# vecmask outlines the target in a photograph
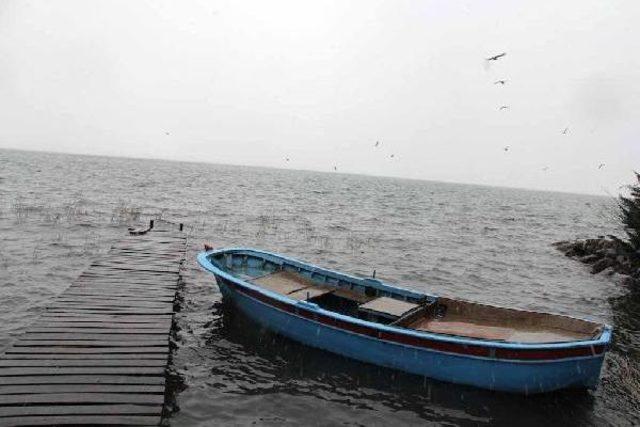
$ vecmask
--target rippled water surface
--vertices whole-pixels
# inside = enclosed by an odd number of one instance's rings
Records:
[[[108,250],[111,242],[127,233],[125,228],[159,217],[186,223],[190,247],[174,354],[173,369],[180,379],[172,425],[256,424],[265,425],[374,425],[407,424],[482,425],[488,424],[551,425],[639,425],[637,386],[630,378],[640,359],[639,296],[618,284],[613,276],[591,275],[584,266],[563,256],[549,245],[557,240],[620,233],[612,214],[612,200],[600,197],[359,176],[242,167],[7,151],[0,152],[0,352],[90,263]],[[614,347],[607,357],[600,387],[594,392],[563,392],[531,397],[515,396],[442,383],[360,363],[303,346],[265,331],[224,304],[212,278],[198,268],[193,257],[205,241],[218,246],[253,246],[289,255],[334,269],[367,276],[376,268],[378,277],[422,291],[523,308],[564,313],[610,322],[616,328]]]

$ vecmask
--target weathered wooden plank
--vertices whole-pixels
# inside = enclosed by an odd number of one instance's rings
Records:
[[[118,305],[118,303],[99,301],[94,301],[88,300],[84,302],[66,302],[54,301],[48,306],[49,310],[47,313],[51,313],[54,309],[70,310],[68,311],[79,310],[91,310],[95,311],[104,310],[119,309],[126,311],[131,311],[132,308],[139,311],[136,312],[145,313],[163,310],[173,306],[173,301],[169,302],[147,303],[137,304],[133,302],[127,302],[123,297],[122,305]]]
[[[85,328],[71,325],[67,327],[34,327],[28,330],[24,335],[39,334],[54,334],[59,333],[74,334],[78,333],[99,334],[121,334],[136,335],[143,334],[166,335],[170,332],[168,328],[139,328],[131,326],[124,328],[115,328],[103,327]],[[33,339],[31,336],[29,339]]]
[[[6,354],[108,354],[115,353],[126,354],[130,353],[135,354],[168,354],[168,346],[164,345],[162,346],[148,347],[136,346],[126,347],[98,347],[92,348],[55,346],[25,347],[15,346],[6,350]]]
[[[175,285],[176,278],[172,277],[161,277],[139,276],[132,274],[118,274],[116,275],[105,275],[86,277],[80,277],[72,283],[75,285],[81,285],[92,286],[97,284],[101,285],[117,287],[123,287],[136,286],[140,288],[160,289],[167,288],[173,288]]]
[[[170,308],[138,307],[132,307],[100,306],[96,305],[88,306],[58,305],[52,305],[47,311],[47,313],[65,313],[88,314],[132,314],[139,313],[140,315],[173,314]]]
[[[116,289],[114,286],[108,289],[90,288],[77,288],[72,290],[67,293],[60,295],[60,298],[76,300],[80,298],[101,299],[117,299],[124,300],[128,299],[145,302],[173,302],[175,299],[175,289],[159,291],[155,291],[148,288],[144,290],[138,290],[127,288]]]
[[[21,426],[40,426],[63,425],[138,425],[143,426],[158,425],[160,422],[160,415],[154,416],[122,415],[67,415],[59,416],[47,415],[44,416],[7,417],[0,419],[0,425],[4,427]]]
[[[150,284],[132,283],[128,283],[124,280],[117,283],[102,281],[94,281],[91,283],[75,283],[72,285],[74,290],[78,289],[94,291],[110,291],[114,292],[119,291],[131,293],[136,293],[139,295],[144,295],[156,293],[169,293],[174,292],[177,287],[177,283],[164,284],[158,283]]]
[[[155,275],[162,274],[178,274],[178,268],[168,269],[154,268],[150,266],[146,266],[141,269],[139,265],[131,264],[123,264],[125,263],[117,264],[95,263],[91,264],[90,268],[95,269],[102,269],[113,270],[116,272],[124,271],[127,272],[131,271],[142,272]]]
[[[121,301],[125,299],[129,301],[144,302],[151,299],[157,302],[165,302],[172,303],[175,299],[175,293],[151,293],[147,292],[143,295],[134,292],[122,291],[102,291],[84,290],[82,291],[66,292],[60,300],[78,300],[82,298],[87,298],[93,300],[110,300]]]
[[[39,320],[46,321],[67,321],[80,322],[85,321],[89,322],[106,321],[117,323],[150,323],[158,321],[167,321],[172,319],[172,315],[168,314],[154,315],[143,315],[101,314],[89,314],[67,313],[55,314],[47,313],[43,313]]]
[[[129,274],[152,276],[163,276],[167,277],[172,276],[178,277],[179,273],[178,269],[172,270],[157,270],[141,268],[132,265],[130,269],[123,266],[109,266],[97,264],[92,264],[90,268],[92,272],[116,275],[121,275],[123,276]]]
[[[173,306],[173,301],[168,302],[152,301],[138,301],[128,300],[124,298],[107,300],[88,297],[83,299],[73,299],[69,298],[57,299],[53,302],[51,306],[81,308],[104,308],[119,308],[129,307],[149,309],[163,309]]]
[[[35,394],[58,393],[147,393],[152,394],[157,393],[161,394],[164,393],[164,385],[128,384],[121,385],[119,384],[46,384],[42,385],[38,384],[16,385],[0,385],[0,395],[9,394]]]
[[[162,276],[146,274],[142,275],[134,273],[131,269],[131,271],[118,273],[105,271],[88,275],[80,276],[72,282],[75,284],[85,283],[89,284],[96,283],[101,283],[115,285],[130,285],[151,286],[152,288],[161,287],[169,287],[177,279],[178,275],[173,276],[165,275]]]
[[[108,297],[119,296],[130,297],[140,299],[162,298],[173,299],[175,296],[176,287],[173,287],[165,289],[155,289],[150,287],[142,288],[135,288],[127,286],[114,286],[105,284],[106,289],[99,286],[87,286],[83,287],[77,286],[72,289],[70,289],[68,294],[64,294],[63,296],[82,295],[91,295],[99,297]]]
[[[35,367],[3,368],[0,369],[0,377],[9,376],[30,376],[53,375],[108,375],[165,375],[165,367]]]
[[[55,308],[74,309],[109,310],[115,309],[124,310],[129,310],[133,309],[140,310],[159,310],[164,311],[172,309],[174,303],[146,303],[126,302],[124,301],[120,304],[110,301],[94,301],[88,300],[84,302],[79,301],[75,302],[61,302],[55,301],[50,307]]]
[[[99,271],[93,271],[90,273],[84,273],[74,280],[73,283],[106,282],[111,282],[115,284],[121,283],[126,284],[134,284],[156,286],[168,286],[172,282],[178,278],[179,274],[163,274],[163,275],[144,273],[137,273],[133,270],[116,272],[114,271],[103,270]]]
[[[120,247],[119,247],[117,252],[108,253],[101,258],[102,261],[125,259],[144,260],[149,260],[153,262],[167,261],[179,263],[182,259],[183,255],[172,252],[165,255],[155,253],[151,254],[143,251],[134,251]]]
[[[134,315],[137,313],[140,315],[148,315],[173,314],[170,311],[157,309],[143,309],[137,310],[133,308],[116,310],[118,309],[102,309],[88,308],[84,309],[80,308],[75,308],[55,307],[48,310],[48,313],[53,314],[62,314],[66,313],[83,314],[129,314]]]
[[[124,278],[116,278],[112,281],[103,281],[93,280],[92,283],[86,283],[82,282],[73,284],[75,289],[99,290],[103,287],[110,290],[115,290],[131,292],[135,292],[141,295],[146,295],[147,293],[162,292],[173,292],[177,287],[177,282],[161,283],[128,283],[127,278],[123,277]],[[119,283],[113,283],[117,281]]]
[[[159,252],[154,254],[141,252],[137,253],[130,253],[124,254],[117,252],[115,256],[113,254],[109,257],[101,258],[95,261],[90,265],[91,269],[87,271],[92,271],[94,267],[103,267],[112,268],[121,265],[129,265],[136,266],[138,271],[156,271],[152,268],[157,265],[161,269],[172,269],[177,268],[181,265],[178,260],[179,255],[172,251],[167,252]]]
[[[167,235],[167,241],[158,241],[156,235],[156,240],[127,241],[119,242],[117,245],[118,249],[127,250],[133,253],[141,253],[150,254],[163,253],[172,254],[179,253],[185,242],[181,239],[177,239]]]
[[[35,323],[30,331],[36,331],[40,329],[63,329],[70,328],[93,329],[127,329],[144,330],[148,329],[153,330],[165,330],[171,327],[171,321],[141,323],[141,322],[134,323],[132,322],[122,323],[106,322],[94,322],[90,321],[82,322],[73,322],[51,321],[52,322],[40,323]]]
[[[40,403],[88,403],[97,403],[101,404],[120,403],[145,404],[152,405],[162,405],[164,401],[164,396],[156,394],[110,393],[53,393],[49,394],[31,394],[9,395],[0,395],[0,405],[18,405]]]
[[[168,290],[163,293],[151,291],[150,288],[138,290],[128,288],[119,290],[114,286],[108,285],[110,288],[108,292],[104,290],[84,289],[62,294],[52,301],[61,301],[65,300],[78,301],[85,300],[90,301],[95,300],[114,299],[118,299],[123,302],[128,302],[127,298],[143,303],[162,303],[161,299],[166,299],[166,302],[173,302],[175,295],[167,296],[172,293],[175,294],[175,289]]]
[[[7,360],[73,360],[77,359],[88,360],[160,360],[167,361],[167,355],[160,353],[147,353],[143,354],[139,353],[120,354],[116,353],[104,354],[22,354],[6,353],[2,355],[2,359]]]
[[[167,339],[161,340],[122,340],[118,341],[92,340],[75,340],[71,339],[67,340],[19,340],[14,343],[14,347],[50,347],[54,346],[79,347],[138,347],[142,346],[153,347],[168,347],[168,336]]]
[[[78,286],[68,289],[65,293],[61,294],[59,298],[70,299],[77,299],[80,297],[91,297],[95,299],[118,299],[122,300],[124,296],[133,300],[147,301],[147,302],[165,299],[172,302],[175,298],[175,290],[155,290],[148,288],[140,291],[128,288],[121,288],[119,289],[109,286],[109,288],[93,287],[83,287]]]
[[[79,309],[86,308],[92,309],[111,308],[119,308],[128,309],[132,307],[141,309],[142,310],[151,310],[164,309],[164,308],[173,306],[173,300],[164,302],[162,301],[129,301],[125,298],[120,298],[120,301],[107,300],[107,301],[95,298],[87,297],[83,300],[76,298],[72,298],[64,297],[64,299],[57,299],[52,301],[49,307],[59,307]]]
[[[111,360],[85,360],[81,359],[63,360],[46,360],[42,359],[30,360],[0,359],[0,368],[9,367],[130,367],[134,366],[145,367],[164,367],[168,364],[166,360],[146,360],[142,359],[128,360],[117,359]]]
[[[94,299],[118,299],[122,300],[125,298],[132,300],[147,301],[161,301],[172,302],[175,298],[175,292],[171,291],[161,292],[152,291],[148,289],[143,292],[138,292],[127,289],[120,290],[114,289],[88,289],[76,288],[64,293],[60,298],[69,299],[75,299],[88,297]]]
[[[2,377],[1,380],[2,385],[22,385],[69,384],[105,384],[124,385],[133,384],[138,385],[142,384],[149,385],[165,385],[165,376],[146,376],[124,375],[91,375],[52,375],[30,376],[24,376]]]
[[[119,290],[114,289],[106,290],[83,289],[85,290],[76,290],[64,294],[59,297],[60,301],[66,300],[77,301],[81,299],[96,300],[112,300],[144,302],[171,303],[175,300],[175,290],[160,293],[147,291],[143,292],[138,292],[127,289]]]
[[[170,282],[166,284],[160,283],[128,283],[126,278],[124,278],[116,284],[115,281],[99,281],[95,280],[90,283],[83,282],[73,283],[74,289],[95,290],[103,290],[107,289],[111,291],[120,291],[135,292],[141,295],[151,294],[155,292],[160,293],[160,292],[169,293],[174,291],[177,287],[177,283]]]
[[[170,251],[146,252],[119,252],[117,257],[110,257],[96,261],[91,267],[116,267],[119,265],[131,265],[135,263],[145,270],[157,271],[156,268],[160,271],[167,269],[175,269],[181,267],[180,257],[185,255],[176,254],[176,251],[168,250]],[[86,270],[90,272],[92,270]]]
[[[180,268],[179,257],[173,256],[162,256],[158,255],[154,256],[136,256],[130,255],[125,257],[115,258],[109,258],[101,260],[101,265],[113,266],[139,264],[145,265],[147,268],[158,269],[170,269],[174,272]]]
[[[147,341],[162,340],[162,337],[165,337],[165,341],[168,341],[168,337],[166,333],[160,334],[121,334],[123,333],[114,334],[82,333],[78,333],[74,332],[70,333],[33,333],[29,331],[22,335],[24,340],[40,341],[43,340],[71,340],[78,341],[82,340],[95,341],[136,341],[134,342]]]
[[[83,306],[79,304],[63,304],[59,305],[51,306],[50,311],[47,311],[47,314],[69,313],[80,314],[85,314],[89,311],[94,311],[97,313],[88,313],[89,314],[107,315],[112,314],[135,315],[134,312],[143,312],[147,315],[165,315],[169,316],[173,313],[169,311],[173,306],[173,304],[168,304],[164,307],[158,306],[146,306],[146,307],[131,305],[124,305],[120,307],[113,305],[112,306],[95,304]],[[142,313],[137,316],[143,315]]]
[[[177,279],[179,275],[179,269],[174,272],[155,272],[131,270],[119,270],[106,267],[97,267],[90,267],[90,269],[78,276],[77,280],[90,280],[100,279],[109,280],[115,278],[128,279],[129,281],[141,283],[155,283],[155,281],[159,281],[161,283]]]
[[[42,319],[33,325],[36,328],[44,327],[63,328],[69,326],[75,326],[81,328],[113,328],[152,329],[165,329],[172,326],[172,315],[162,315],[163,317],[156,319],[136,319],[135,317],[131,319],[109,319],[90,317],[92,318],[75,317],[63,317]]]
[[[123,415],[137,414],[140,415],[158,415],[162,408],[157,405],[139,405],[117,404],[107,404],[103,405],[64,405],[28,406],[0,407],[0,417],[59,415]],[[0,418],[0,424],[2,424],[2,419]]]

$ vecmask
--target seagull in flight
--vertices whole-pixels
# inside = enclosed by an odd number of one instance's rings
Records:
[[[485,59],[488,61],[495,61],[502,57],[506,55],[506,52],[504,52],[497,55],[487,58]]]
[[[508,80],[498,80],[494,82],[494,85],[500,84],[501,85],[505,85],[507,81]]]
[[[562,132],[563,135],[566,135],[568,133],[569,129],[567,126]]]
[[[510,147],[511,146],[506,146],[502,149],[506,152],[509,151]]]
[[[499,107],[499,111],[509,109],[509,106],[505,105],[503,105]]]
[[[166,136],[170,135],[170,134],[167,130],[165,133]]]
[[[390,158],[394,158],[394,154],[392,154],[391,153]]]
[[[374,147],[378,147],[380,144],[379,140],[378,142],[377,140],[374,146]]]
[[[547,166],[546,166],[542,168],[542,171],[546,171],[550,168]]]
[[[334,171],[337,171],[337,166],[334,165],[333,168]]]
[[[287,156],[285,159],[286,162],[289,162],[290,160]]]
[[[605,165],[606,164],[603,163],[599,164],[598,169],[602,169]]]

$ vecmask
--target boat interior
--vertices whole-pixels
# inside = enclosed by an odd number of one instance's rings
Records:
[[[387,325],[438,334],[494,341],[525,343],[555,343],[598,339],[603,329],[601,324],[565,316],[505,308],[450,298],[436,297],[384,286],[382,282],[372,279],[357,279],[334,272],[313,268],[301,263],[290,263],[275,259],[266,259],[262,254],[249,252],[235,253],[224,252],[210,259],[217,266],[255,285],[296,300],[312,302],[326,310],[357,318]]]

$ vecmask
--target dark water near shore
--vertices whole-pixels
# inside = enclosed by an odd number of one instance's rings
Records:
[[[213,165],[0,151],[0,351],[38,315],[51,300],[131,226],[159,216],[187,224],[190,247],[173,369],[182,377],[184,389],[176,396],[179,409],[170,420],[171,425],[388,425],[393,424],[500,425],[640,425],[637,367],[640,359],[640,298],[616,283],[615,277],[589,274],[587,268],[557,252],[550,244],[556,240],[620,233],[613,218],[610,198],[359,176]],[[614,348],[607,357],[600,387],[594,392],[565,392],[533,397],[513,396],[442,383],[364,364],[305,347],[267,332],[224,305],[212,279],[198,268],[193,257],[206,240],[218,246],[253,246],[284,253],[335,269],[368,276],[376,268],[379,277],[419,290],[518,307],[577,315],[611,323],[616,328]]]

